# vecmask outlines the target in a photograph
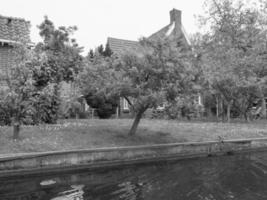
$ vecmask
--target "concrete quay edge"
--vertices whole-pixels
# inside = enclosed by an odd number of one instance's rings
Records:
[[[149,145],[122,147],[99,148],[93,149],[85,149],[62,151],[31,153],[25,153],[0,156],[0,177],[44,173],[48,172],[48,173],[86,169],[96,169],[108,167],[117,167],[125,165],[137,164],[173,160],[177,160],[202,157],[232,154],[248,152],[263,151],[267,150],[267,138],[251,138],[247,139],[241,139],[218,141],[196,142],[176,143]]]

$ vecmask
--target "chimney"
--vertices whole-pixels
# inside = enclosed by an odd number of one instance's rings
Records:
[[[174,21],[176,25],[180,25],[181,27],[181,16],[182,12],[180,10],[174,9],[170,11],[170,23],[172,24]]]

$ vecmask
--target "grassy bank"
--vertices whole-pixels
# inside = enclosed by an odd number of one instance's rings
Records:
[[[130,137],[127,134],[132,122],[130,119],[96,120],[98,119],[93,120],[88,120],[70,121],[57,125],[43,125],[36,127],[23,127],[20,135],[20,139],[16,141],[11,140],[12,132],[11,127],[0,127],[0,154],[49,151],[79,149],[102,147],[123,146],[167,143],[180,142],[203,141],[218,140],[219,137],[226,139],[248,138],[259,137],[267,137],[267,126],[266,121],[250,123],[249,124],[243,123],[219,123],[197,122],[184,122],[161,120],[149,120],[143,119],[140,124],[136,136]]]

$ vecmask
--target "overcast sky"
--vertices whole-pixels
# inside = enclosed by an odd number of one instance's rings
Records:
[[[31,38],[34,43],[40,40],[36,26],[42,22],[44,16],[46,15],[54,22],[56,26],[70,26],[75,25],[79,28],[74,37],[76,38],[80,46],[85,47],[85,54],[90,48],[94,48],[101,44],[105,44],[108,36],[122,39],[137,40],[142,36],[148,36],[157,31],[161,28],[169,23],[169,12],[173,7],[182,11],[182,22],[188,34],[196,32],[198,28],[194,16],[203,13],[203,0],[5,0],[1,0],[0,15],[16,17],[21,17],[31,22]]]

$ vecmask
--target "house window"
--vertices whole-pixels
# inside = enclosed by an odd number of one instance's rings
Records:
[[[125,98],[123,98],[123,109],[125,110],[129,110],[129,104]]]

